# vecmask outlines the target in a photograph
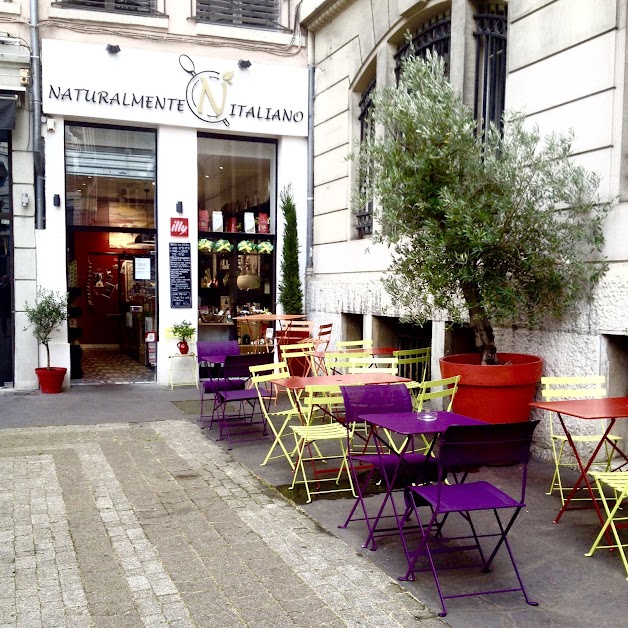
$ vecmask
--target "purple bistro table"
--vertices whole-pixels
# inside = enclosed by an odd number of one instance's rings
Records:
[[[414,438],[418,436],[432,436],[426,456],[426,464],[430,457],[438,435],[452,425],[472,426],[487,424],[482,421],[447,411],[417,412],[411,412],[376,414],[363,414],[359,416],[360,420],[364,421],[371,427],[378,454],[382,457],[384,448],[395,454],[398,460],[390,477],[384,477],[387,489],[378,512],[369,524],[369,534],[362,547],[371,546],[372,550],[376,550],[375,535],[386,504],[390,501],[396,523],[396,527],[401,539],[406,559],[408,559],[408,551],[402,530],[404,521],[398,514],[393,495],[396,480],[407,453],[411,451],[414,443]],[[393,433],[401,435],[405,437],[401,447],[394,446],[391,437]],[[435,415],[436,419],[427,420],[418,418],[427,415]]]

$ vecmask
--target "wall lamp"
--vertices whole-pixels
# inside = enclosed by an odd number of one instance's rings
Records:
[[[176,204],[176,212],[182,214],[183,212],[183,205],[182,201],[178,201]]]
[[[243,59],[240,59],[237,63],[237,64],[240,69],[248,69],[252,65],[251,61]]]
[[[107,44],[106,49],[107,52],[111,54],[116,54],[120,52],[121,50],[120,46],[118,45]]]

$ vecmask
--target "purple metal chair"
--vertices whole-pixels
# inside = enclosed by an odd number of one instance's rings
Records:
[[[344,523],[340,527],[345,529],[352,520],[365,520],[369,531],[369,538],[373,539],[371,549],[376,550],[375,538],[364,498],[367,487],[376,470],[388,490],[400,490],[415,482],[425,482],[436,477],[437,466],[436,459],[414,451],[412,442],[401,460],[399,454],[390,449],[385,449],[381,443],[375,443],[378,451],[367,454],[366,447],[373,436],[366,433],[361,442],[356,442],[362,433],[357,428],[353,433],[353,442],[349,442],[349,466],[354,479],[357,497]],[[405,384],[392,384],[390,385],[369,385],[341,387],[345,410],[345,424],[350,434],[352,425],[360,422],[360,415],[412,412],[412,397]],[[398,513],[393,499],[391,503],[394,517],[397,523],[396,527],[379,528],[376,533],[378,537],[400,532],[402,514]],[[354,517],[358,506],[362,509],[363,517]],[[362,477],[357,472],[366,469]],[[420,448],[424,449],[425,445],[421,441]]]
[[[527,470],[533,433],[539,421],[481,426],[451,426],[441,436],[438,463],[440,480],[430,485],[407,487],[408,503],[404,516],[408,516],[413,510],[419,524],[421,537],[418,548],[408,554],[408,571],[400,580],[414,580],[414,573],[430,570],[435,581],[442,607],[441,617],[447,614],[445,599],[508,592],[521,591],[527,603],[533,606],[539,605],[529,599],[517,567],[507,536],[521,510],[525,505]],[[494,558],[502,545],[506,546],[518,583],[518,587],[492,589],[463,594],[443,595],[433,556],[439,553],[473,550],[478,550],[483,573],[489,572]],[[458,484],[446,484],[447,470],[475,467],[494,467],[521,465],[521,494],[519,498],[513,498],[488,481],[475,481]],[[444,538],[436,518],[457,512],[469,524],[471,535]],[[472,521],[471,512],[493,511],[499,531],[479,534],[477,522]],[[497,542],[487,559],[480,543],[480,539],[497,538]],[[424,525],[418,510],[424,506],[430,507],[429,521]],[[416,564],[420,556],[426,556],[429,568],[416,569]],[[502,521],[498,511],[505,509],[514,510],[507,521]],[[458,540],[473,540],[472,544],[456,545]]]
[[[272,397],[272,390],[264,391],[259,396],[256,388],[246,386],[251,377],[250,366],[273,365],[274,357],[273,353],[259,353],[233,356],[226,356],[223,370],[223,374],[226,385],[220,389],[216,390],[214,406],[220,429],[219,440],[223,440],[226,435],[230,450],[234,442],[242,442],[256,439],[267,435],[264,414],[260,410],[258,414],[259,421],[255,421],[255,408],[262,397],[269,402]],[[227,413],[227,407],[229,403],[234,404],[237,408],[236,412]],[[256,434],[251,438],[238,438],[247,434]],[[256,424],[262,426],[262,432],[255,428]],[[233,440],[232,436],[237,436],[238,440]],[[233,429],[237,429],[237,433],[232,432]]]
[[[216,404],[212,403],[212,413],[206,415],[204,411],[205,396],[211,394],[215,397],[216,391],[230,388],[235,389],[244,389],[244,381],[226,380],[222,371],[226,356],[240,354],[240,347],[237,340],[209,342],[201,341],[197,342],[197,358],[200,370],[202,364],[206,364],[208,378],[203,380],[200,387],[201,392],[199,421],[202,426],[212,427],[215,416]]]

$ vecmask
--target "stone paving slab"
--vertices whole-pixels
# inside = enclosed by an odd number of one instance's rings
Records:
[[[390,578],[265,484],[187,421],[166,420],[152,423],[4,429],[0,443],[0,627],[178,627],[351,626],[360,627],[423,626],[448,625]]]

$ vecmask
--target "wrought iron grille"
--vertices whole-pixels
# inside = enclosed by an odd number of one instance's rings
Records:
[[[359,105],[360,141],[363,142],[373,137],[375,132],[372,118],[373,100],[373,96],[376,86],[375,78],[370,84],[362,95]],[[373,220],[373,203],[370,199],[365,206],[355,213],[356,217],[356,227],[358,238],[361,239],[368,235],[372,234]],[[363,175],[368,178],[369,174],[369,167]]]
[[[474,109],[476,119],[481,125],[481,132],[485,137],[487,125],[491,122],[501,128],[505,97],[507,41],[507,7],[499,2],[480,6],[480,12],[474,16],[476,23],[476,30],[474,34],[476,41],[476,69]]]
[[[424,57],[429,50],[438,55],[444,60],[446,76],[449,76],[450,43],[451,35],[451,13],[448,11],[432,18],[415,33],[410,42],[406,42],[400,47],[395,55],[396,66],[395,67],[395,74],[398,82],[400,76],[402,60],[406,57],[411,49],[420,57]]]
[[[267,29],[280,29],[280,8],[278,0],[196,0],[196,17],[199,21],[219,24]]]
[[[144,15],[154,15],[158,14],[156,4],[156,0],[57,0],[56,4],[68,7],[75,7],[83,9],[90,9],[102,11],[126,13],[138,13]]]

